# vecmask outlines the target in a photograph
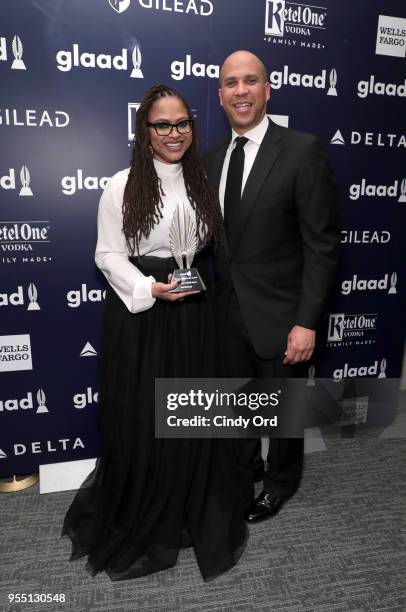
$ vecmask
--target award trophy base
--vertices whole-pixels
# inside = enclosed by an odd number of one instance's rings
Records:
[[[173,271],[171,283],[177,280],[181,280],[181,284],[176,288],[171,290],[170,292],[176,293],[188,291],[205,291],[206,287],[197,269],[195,268],[186,268],[182,269],[177,269]]]

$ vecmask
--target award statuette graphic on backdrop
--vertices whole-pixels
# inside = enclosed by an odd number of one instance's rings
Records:
[[[172,273],[172,281],[181,280],[181,284],[176,288],[171,292],[196,291],[201,291],[206,289],[203,281],[197,269],[190,267],[193,261],[197,248],[198,240],[196,222],[190,213],[183,204],[178,205],[173,216],[170,227],[169,234],[170,248],[172,255],[179,267]]]

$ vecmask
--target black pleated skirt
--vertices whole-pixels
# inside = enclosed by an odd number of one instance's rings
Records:
[[[130,579],[174,566],[181,546],[193,546],[201,574],[206,581],[233,567],[242,552],[247,535],[244,512],[252,498],[253,490],[250,472],[244,471],[235,458],[233,440],[209,439],[154,439],[154,378],[159,377],[213,377],[222,375],[217,338],[214,305],[210,288],[210,255],[206,250],[195,257],[195,263],[209,290],[173,303],[159,300],[148,311],[132,314],[111,288],[107,292],[102,332],[99,419],[101,434],[101,453],[94,470],[86,479],[77,493],[64,520],[62,535],[68,535],[72,541],[72,560],[88,554],[87,570],[93,575],[104,570],[112,580]],[[168,273],[173,272],[174,260],[144,256],[135,262],[145,275],[153,275],[157,281],[167,282]]]

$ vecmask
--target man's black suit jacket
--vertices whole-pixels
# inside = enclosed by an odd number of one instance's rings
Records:
[[[313,329],[317,326],[336,270],[340,237],[335,181],[326,152],[317,137],[279,126],[270,120],[268,129],[262,142],[247,180],[239,207],[238,223],[219,247],[216,268],[220,312],[225,318],[230,289],[234,288],[246,328],[255,351],[260,358],[271,359],[282,356],[286,348],[288,333],[294,324]],[[229,143],[228,139],[208,153],[204,161],[211,185],[218,191],[225,154]]]

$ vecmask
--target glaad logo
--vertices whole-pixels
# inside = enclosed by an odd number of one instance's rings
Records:
[[[344,295],[348,295],[353,291],[386,291],[390,294],[396,294],[397,292],[396,286],[397,282],[397,276],[396,272],[393,272],[390,277],[390,286],[388,291],[388,284],[389,274],[385,274],[382,279],[358,279],[358,276],[355,274],[352,279],[343,281],[341,287],[341,293]]]
[[[3,459],[8,457],[6,453],[1,449],[0,450],[0,459]]]
[[[358,200],[359,198],[364,196],[369,197],[383,197],[398,198],[398,202],[402,203],[406,202],[406,177],[401,181],[395,180],[393,184],[388,186],[386,185],[381,185],[367,184],[366,179],[363,178],[360,184],[352,184],[349,189],[349,196],[351,200]]]
[[[357,95],[362,98],[364,98],[371,94],[393,96],[406,97],[406,79],[400,84],[393,83],[375,82],[375,75],[371,75],[369,81],[358,81],[358,90]]]
[[[31,179],[29,171],[27,166],[23,165],[20,171],[20,177],[21,187],[19,191],[19,196],[33,196],[33,193],[30,187],[30,183]],[[16,182],[15,178],[16,172],[14,168],[10,168],[7,175],[0,176],[0,188],[7,190],[16,190]]]
[[[75,394],[73,398],[73,404],[76,409],[81,409],[85,408],[89,404],[97,403],[99,395],[98,392],[93,392],[92,387],[87,387],[86,392],[82,393]]]
[[[192,63],[192,58],[190,54],[186,55],[185,61],[174,60],[171,64],[171,77],[175,80],[183,80],[185,76],[206,77],[218,79],[219,78],[220,66],[212,64],[207,65],[203,63]]]
[[[363,133],[356,131],[352,131],[350,137],[349,144],[354,145],[362,144],[366,146],[393,147],[401,148],[400,147],[406,148],[406,136],[392,133],[386,133],[388,134],[368,132]],[[331,144],[340,145],[345,145],[346,142],[341,131],[337,130],[330,141]]]
[[[370,377],[374,376],[378,378],[386,378],[386,372],[387,362],[384,357],[379,364],[379,375],[378,372],[378,360],[375,360],[373,364],[369,366],[352,367],[347,363],[345,363],[343,368],[339,368],[333,371],[333,376],[334,380],[339,381],[344,378],[348,378],[370,376]]]
[[[109,0],[110,5],[117,13],[121,13],[125,11],[130,5],[130,1],[132,0]]]
[[[50,244],[49,233],[50,228],[49,221],[26,222],[0,221],[0,252],[11,252],[15,255],[19,254],[21,256],[19,260],[21,263],[36,263],[52,261],[52,257],[42,256],[38,255],[34,256],[23,256],[34,251],[40,249],[43,244]],[[2,257],[2,263],[16,263],[18,260],[14,255],[13,257]]]
[[[72,308],[78,308],[82,303],[89,302],[100,302],[105,299],[106,295],[106,290],[94,289],[88,290],[86,284],[82,284],[80,290],[72,290],[67,293],[67,305]]]
[[[377,230],[373,231],[367,230],[341,230],[341,244],[387,244],[391,239],[391,233],[386,230]]]
[[[295,46],[298,41],[290,37],[298,35],[307,38],[312,38],[311,43],[307,40],[302,40],[300,46],[305,47],[323,49],[325,45],[313,41],[313,36],[319,36],[326,29],[325,24],[327,13],[326,8],[307,4],[300,4],[283,0],[266,0],[265,4],[266,8],[265,13],[265,34],[268,35],[268,42]]]
[[[82,350],[80,354],[80,357],[84,357],[97,356],[98,354],[96,350],[94,348],[90,343],[91,342],[86,342],[86,343]]]
[[[75,176],[64,176],[61,180],[62,193],[69,196],[75,194],[77,190],[92,190],[105,189],[111,177],[100,177],[100,178],[93,176],[83,177],[83,169],[78,169]]]
[[[327,341],[329,347],[351,346],[354,342],[358,345],[375,343],[375,339],[369,339],[375,335],[378,315],[376,313],[372,314],[355,314],[335,313],[329,315],[329,320]]]
[[[11,67],[13,69],[22,70],[26,70],[25,64],[22,58],[23,54],[23,46],[21,40],[18,35],[15,35],[12,41],[11,47],[14,58]],[[0,61],[8,61],[7,46],[7,41],[5,37],[0,37]]]
[[[28,445],[28,451],[32,454],[36,454],[44,452],[50,452],[63,451],[63,452],[76,450],[78,448],[85,449],[85,446],[81,438],[76,438],[74,441],[68,438],[69,439],[60,439],[56,441],[49,440],[45,441],[36,441],[28,443],[17,443],[13,445],[14,455],[17,456],[26,454]]]
[[[34,408],[33,396],[33,392],[28,392],[26,395],[19,399],[15,398],[15,399],[0,400],[0,412],[5,411],[15,411],[20,409],[25,410]],[[49,411],[46,405],[46,397],[44,392],[42,389],[38,389],[36,396],[37,402],[36,413],[39,414],[44,413],[48,413]]]
[[[0,294],[0,306],[19,306],[24,305],[24,293],[23,286],[18,286],[16,292],[9,294],[6,293]],[[27,308],[28,311],[36,310],[41,310],[41,309],[37,301],[38,295],[37,288],[32,282],[28,287],[27,292],[29,300]]]
[[[375,54],[405,58],[406,56],[406,18],[395,17],[383,15],[379,15],[376,43],[376,47]]]
[[[86,52],[80,52],[79,45],[74,43],[71,51],[59,50],[56,55],[57,67],[61,72],[70,72],[74,67],[91,68],[96,68],[112,70],[113,69],[124,71],[128,71],[128,50],[125,48],[121,49],[121,54],[114,56],[107,54],[97,54]],[[130,78],[143,78],[143,74],[141,68],[141,63],[142,59],[141,52],[138,46],[134,46],[132,53],[132,59],[133,67]]]
[[[0,336],[0,371],[8,371],[33,370],[32,361],[30,334],[20,334],[18,335],[14,335]]]
[[[298,86],[309,88],[326,89],[327,85],[327,72],[324,68],[320,75],[315,76],[310,74],[302,74],[293,72],[289,73],[289,66],[285,65],[282,71],[273,70],[270,74],[270,80],[271,86],[275,89],[280,89],[283,85]],[[337,83],[337,72],[333,67],[329,74],[329,86],[327,91],[327,95],[332,96],[338,96],[336,87]]]

